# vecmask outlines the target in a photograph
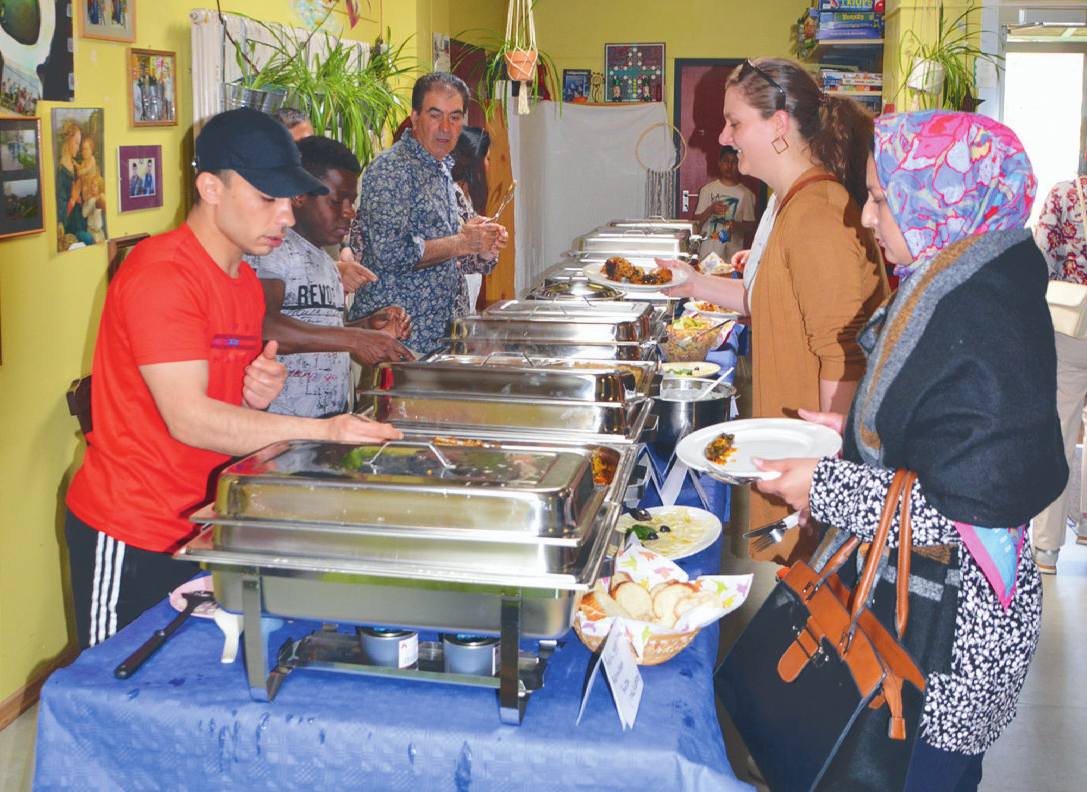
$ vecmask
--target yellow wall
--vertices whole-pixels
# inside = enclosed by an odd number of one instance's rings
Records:
[[[56,254],[53,235],[46,233],[0,242],[0,330],[3,356],[0,377],[0,702],[9,697],[73,643],[65,606],[62,525],[64,491],[82,456],[82,442],[75,419],[68,415],[64,394],[71,380],[88,372],[105,288],[106,253],[103,246]],[[789,54],[793,23],[807,5],[807,0],[761,0],[757,1],[697,0],[663,5],[659,0],[540,0],[535,11],[539,45],[555,58],[557,67],[602,69],[605,42],[666,42],[670,70],[675,57],[736,57]],[[176,225],[184,216],[191,154],[188,9],[201,0],[159,0],[138,3],[137,47],[177,51],[179,126],[161,129],[129,129],[125,121],[124,44],[76,38],[76,98],[72,106],[106,108],[106,150],[100,158],[110,195],[115,195],[116,146],[156,144],[163,146],[164,208],[120,215],[112,201],[107,210],[107,227],[112,237],[141,232],[158,233]],[[452,35],[475,26],[504,30],[506,0],[375,0],[359,4],[368,19],[347,36],[368,41],[388,25],[396,43],[411,35],[420,58],[429,67],[433,31]],[[273,21],[294,22],[288,0],[223,0],[224,9]],[[46,227],[54,226],[53,175],[47,165],[45,179]],[[52,151],[48,103],[41,103],[44,151]]]
[[[72,632],[65,611],[65,565],[62,555],[63,493],[83,454],[77,421],[68,414],[64,394],[71,380],[89,372],[97,324],[105,289],[106,247],[101,245],[57,254],[55,236],[48,232],[0,242],[0,541],[0,703],[16,692],[42,668],[72,645]],[[178,127],[130,129],[127,124],[124,73],[125,44],[75,37],[76,98],[71,107],[105,107],[105,149],[98,158],[107,182],[107,228],[111,238],[141,232],[157,233],[177,225],[185,216],[186,184],[191,175],[190,46],[189,8],[215,4],[191,0],[158,0],[138,3],[136,46],[177,52]],[[116,203],[116,148],[120,145],[162,145],[164,205],[161,209],[119,214]],[[223,0],[223,10],[257,16],[266,20],[297,24],[287,0]],[[55,227],[54,177],[46,155],[44,181],[45,227]],[[49,109],[57,104],[40,102],[44,153],[53,151]],[[377,33],[377,21],[364,21],[346,36],[371,41]],[[398,42],[414,31],[401,29],[395,16],[389,23]],[[382,3],[378,0],[372,3],[375,19]]]

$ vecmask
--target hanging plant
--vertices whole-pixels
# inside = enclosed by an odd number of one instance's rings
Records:
[[[492,119],[496,106],[506,112],[504,81],[511,81],[512,95],[518,98],[518,114],[525,114],[530,111],[532,103],[538,101],[545,90],[550,97],[558,95],[555,79],[556,69],[550,56],[536,46],[534,27],[531,15],[535,0],[510,0],[505,36],[494,29],[476,28],[457,33],[456,38],[485,53],[483,61],[472,67],[471,78],[479,77],[478,94],[487,119]],[[460,63],[473,57],[467,52]]]

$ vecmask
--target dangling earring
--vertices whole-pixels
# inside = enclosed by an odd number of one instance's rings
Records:
[[[780,136],[772,142],[772,146],[776,153],[779,155],[783,154],[789,147],[787,140]]]

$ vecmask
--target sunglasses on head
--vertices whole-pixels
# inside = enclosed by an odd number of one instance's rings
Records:
[[[781,86],[765,72],[755,65],[748,58],[743,65],[740,71],[739,80],[743,81],[747,75],[753,72],[757,74],[776,90],[777,94],[776,99],[776,108],[779,110],[785,110],[787,101],[787,94]]]

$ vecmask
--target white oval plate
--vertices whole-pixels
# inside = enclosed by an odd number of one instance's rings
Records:
[[[684,305],[684,310],[691,313],[695,313],[712,318],[739,320],[744,314],[732,311],[719,311],[721,312],[703,310],[697,307],[697,302],[709,302],[703,301],[688,300]]]
[[[691,468],[707,473],[766,480],[775,479],[781,474],[775,471],[762,471],[755,467],[751,457],[767,459],[818,458],[836,455],[842,447],[842,437],[828,427],[797,419],[777,418],[735,420],[706,427],[684,437],[676,447],[676,456]],[[734,435],[735,452],[726,465],[711,463],[704,455],[706,446],[722,433]]]
[[[720,519],[710,512],[699,508],[675,505],[646,508],[652,518],[649,522],[639,521],[629,514],[622,515],[618,522],[618,529],[624,531],[636,524],[645,524],[654,526],[667,525],[673,530],[668,533],[659,533],[657,540],[646,540],[642,542],[643,546],[650,550],[673,560],[688,557],[710,546],[721,535],[722,525]]]
[[[614,281],[607,278],[602,271],[604,264],[599,262],[583,266],[582,271],[589,280],[599,284],[607,285],[622,291],[633,292],[658,292],[681,284],[689,280],[689,276],[685,271],[673,270],[673,279],[669,284],[647,285],[641,285]],[[647,272],[655,269],[657,265],[650,259],[647,264],[639,260],[630,260],[632,265]]]
[[[695,361],[689,362],[674,361],[661,363],[661,369],[667,376],[688,377],[709,377],[719,372],[721,368],[719,364],[707,361]]]

